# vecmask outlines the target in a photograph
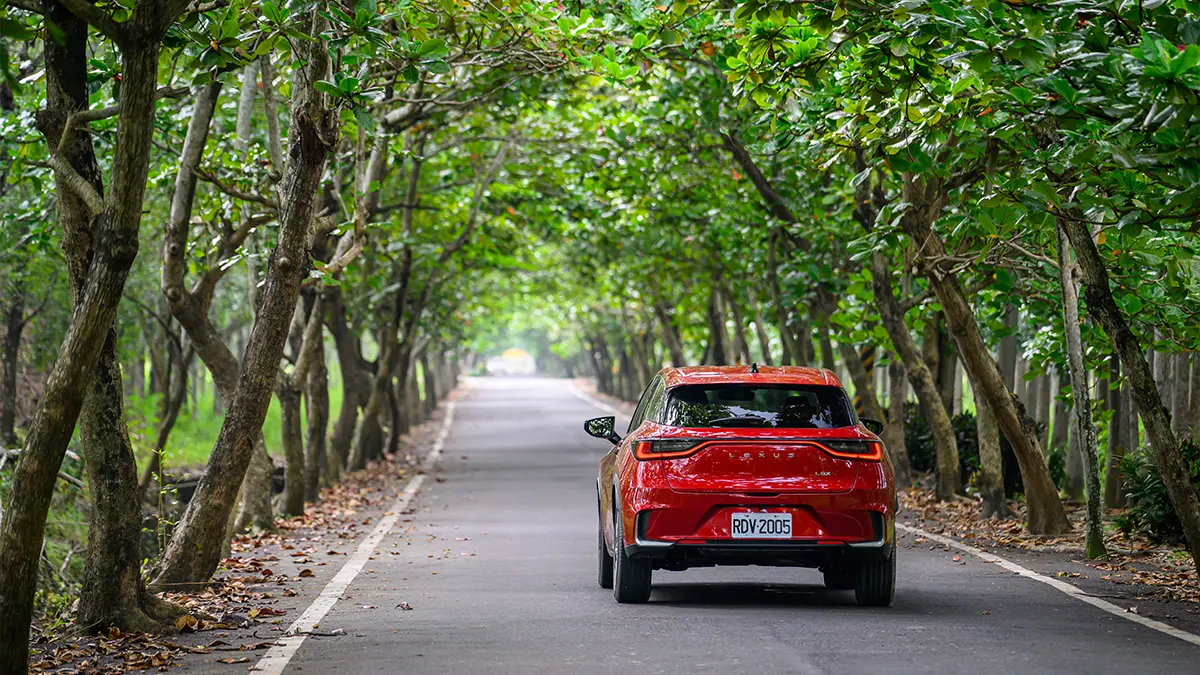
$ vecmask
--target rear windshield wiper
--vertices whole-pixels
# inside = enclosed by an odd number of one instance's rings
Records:
[[[762,427],[769,426],[768,421],[760,417],[752,416],[732,416],[714,419],[709,422],[710,425],[716,427],[738,427],[742,426],[751,427]]]

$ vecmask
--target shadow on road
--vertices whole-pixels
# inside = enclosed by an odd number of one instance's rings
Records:
[[[797,584],[726,583],[697,583],[659,584],[655,583],[651,603],[662,605],[739,606],[856,606],[853,591],[832,591],[819,585]]]

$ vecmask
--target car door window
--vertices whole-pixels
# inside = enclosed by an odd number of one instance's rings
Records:
[[[647,407],[660,383],[660,379],[656,377],[646,388],[633,415],[629,426],[627,430],[627,434],[638,427],[646,417]]]
[[[658,385],[652,395],[646,410],[644,418],[656,422],[661,422],[664,404],[666,398],[665,383],[660,379]]]

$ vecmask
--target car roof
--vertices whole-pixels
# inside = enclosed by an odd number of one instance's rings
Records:
[[[685,385],[725,384],[784,384],[842,386],[834,373],[828,369],[792,366],[757,366],[753,371],[751,366],[736,365],[734,366],[702,366],[668,367],[659,371],[667,388]]]

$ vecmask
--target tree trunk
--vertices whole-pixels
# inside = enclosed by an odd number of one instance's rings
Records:
[[[1058,377],[1059,383],[1058,396],[1055,396],[1053,419],[1053,429],[1050,441],[1050,447],[1066,453],[1068,448],[1070,424],[1070,414],[1069,407],[1065,400],[1061,398],[1063,377]]]
[[[892,340],[895,351],[902,361],[908,378],[917,394],[920,407],[930,426],[935,442],[937,473],[936,495],[939,500],[950,500],[961,489],[958,450],[954,430],[941,399],[932,375],[914,341],[904,319],[904,312],[893,293],[889,261],[883,253],[874,252],[871,259],[872,286],[876,306],[880,313],[881,321]],[[872,191],[872,181],[864,180],[855,190],[853,215],[867,233],[873,229],[878,209],[883,200],[882,185],[876,185]],[[865,162],[860,151],[855,158],[855,171],[865,171]]]
[[[729,356],[729,339],[725,324],[726,319],[720,299],[720,292],[715,280],[710,294],[707,311],[709,333],[708,356],[707,364],[721,366],[729,364],[731,360]],[[624,352],[621,356],[624,360]]]
[[[94,160],[90,133],[76,129],[64,149],[54,155],[59,214],[70,213],[63,225],[80,225],[80,230],[67,232],[66,248],[92,253],[75,259],[88,261],[86,268],[74,270],[80,282],[69,327],[52,369],[12,479],[12,489],[0,530],[0,623],[0,674],[25,673],[28,666],[28,639],[45,524],[58,472],[91,385],[98,365],[110,336],[119,301],[136,254],[156,101],[158,48],[162,35],[187,2],[174,1],[148,10],[161,16],[144,17],[140,6],[126,25],[131,37],[122,53],[122,88],[112,166],[112,189],[107,202],[99,196],[100,172]],[[51,149],[59,146],[69,114],[88,108],[86,62],[87,26],[58,3],[47,3],[43,13],[56,27],[57,40],[45,40],[47,106],[37,119]],[[135,496],[137,477],[132,455],[123,448],[106,448],[121,464],[95,467],[102,479],[123,485],[131,498]],[[117,516],[128,504],[116,502],[99,517]],[[121,400],[119,370],[112,395]],[[134,610],[123,604],[108,611]]]
[[[293,386],[288,376],[280,377],[276,389],[276,395],[279,401],[281,416],[281,443],[285,464],[285,487],[281,513],[286,516],[298,516],[304,514],[305,472],[305,456],[301,418],[301,391]]]
[[[1111,412],[1105,472],[1104,491],[1105,506],[1109,508],[1121,508],[1125,506],[1125,493],[1120,463],[1127,450],[1128,434],[1126,428],[1128,424],[1128,414],[1126,410],[1126,386],[1110,388],[1107,394],[1108,407]],[[1114,354],[1109,358],[1110,382],[1115,384],[1120,382],[1120,359]]]
[[[733,321],[732,343],[734,360],[740,363],[748,364],[752,361],[751,357],[746,332],[744,318],[734,296],[732,285],[727,284],[724,289],[724,303],[728,305]]]
[[[0,389],[0,446],[15,447],[18,442],[15,432],[16,406],[17,405],[16,388],[19,350],[23,330],[25,326],[25,302],[24,283],[19,279],[13,282],[5,312],[6,328],[2,357],[3,379]]]
[[[985,398],[976,396],[976,417],[980,466],[977,481],[982,499],[982,518],[1006,518],[1009,514],[1005,492],[999,429],[994,415]],[[973,382],[971,390],[975,390]]]
[[[121,373],[116,353],[116,333],[110,330],[98,367],[92,376],[80,418],[80,432],[92,506],[89,516],[86,560],[80,593],[77,623],[92,632],[114,626],[126,632],[157,631],[161,626],[144,612],[141,601],[144,591],[140,570],[141,560],[141,511],[138,496],[137,469],[123,414]]]
[[[1006,309],[1004,325],[1008,334],[1001,338],[999,345],[999,352],[998,365],[1005,388],[1009,391],[1015,391],[1017,363],[1017,338],[1016,333],[1018,326],[1018,311],[1016,307],[1010,304]]]
[[[1090,560],[1107,554],[1103,539],[1102,502],[1096,428],[1093,422],[1088,375],[1085,369],[1078,306],[1077,284],[1070,258],[1066,236],[1060,227],[1058,231],[1058,248],[1065,337],[1072,384],[1072,396],[1077,432],[1083,463],[1086,503],[1085,542],[1085,553]]]
[[[162,486],[163,456],[167,441],[185,401],[187,393],[188,378],[195,352],[190,346],[181,354],[179,342],[172,340],[169,345],[171,357],[176,365],[172,368],[173,376],[167,400],[166,414],[160,421],[154,446],[139,484],[137,498],[139,505],[143,502],[151,482],[157,481],[158,486]]]
[[[324,344],[317,346],[306,383],[305,394],[307,421],[307,433],[305,447],[305,500],[311,502],[316,502],[320,495],[320,485],[331,484],[327,471],[330,464],[326,456],[326,433],[330,414],[329,407],[328,374],[325,357]]]
[[[431,368],[428,348],[423,353],[420,360],[425,395],[423,400],[425,416],[427,419],[432,417],[436,409],[439,398],[439,392],[433,369]]]
[[[1193,352],[1192,357],[1192,361],[1190,383],[1190,399],[1187,425],[1191,432],[1195,436],[1200,436],[1200,352]]]
[[[1044,449],[1049,443],[1050,421],[1052,402],[1051,376],[1047,373],[1042,375],[1035,381],[1036,393],[1036,402],[1033,406],[1033,415],[1035,420],[1039,425],[1041,429],[1039,436],[1039,441]]]
[[[1038,534],[1062,534],[1072,529],[1050,475],[1042,449],[1038,442],[1036,425],[1025,413],[1023,405],[1007,389],[999,369],[986,347],[973,313],[956,276],[943,273],[937,266],[947,258],[942,239],[932,230],[932,223],[941,211],[946,197],[943,185],[934,178],[924,182],[906,174],[903,189],[903,198],[910,206],[901,217],[901,228],[916,242],[922,242],[918,252],[925,269],[925,274],[939,301],[965,367],[977,385],[976,393],[986,399],[1017,458],[1026,492],[1028,531]]]
[[[233,524],[232,532],[240,532],[252,527],[264,531],[274,528],[274,512],[272,504],[274,493],[274,479],[275,465],[266,447],[264,438],[260,431],[255,439],[251,457],[239,489],[238,509]]]
[[[155,584],[164,585],[207,582],[219,562],[221,534],[233,508],[235,496],[266,415],[292,313],[298,297],[300,281],[305,273],[310,225],[325,160],[336,141],[338,124],[336,111],[325,95],[316,91],[312,85],[328,77],[329,61],[324,43],[301,43],[297,56],[301,63],[294,78],[287,164],[280,184],[281,208],[278,243],[270,255],[268,273],[238,383],[205,474],[168,547]],[[320,35],[325,21],[310,9],[308,33]]]
[[[874,297],[883,323],[897,352],[904,364],[908,378],[917,394],[922,413],[928,421],[935,440],[937,471],[936,495],[939,500],[951,500],[961,489],[958,450],[954,430],[933,378],[904,321],[904,313],[893,294],[888,261],[880,252],[872,255],[872,270]]]
[[[888,445],[895,467],[896,481],[897,487],[907,487],[912,484],[912,472],[910,459],[906,448],[904,406],[907,395],[906,375],[902,361],[892,354],[888,368],[889,384],[888,414],[885,441]]]
[[[667,348],[673,366],[680,367],[687,364],[678,330],[673,323],[670,310],[665,301],[656,300],[654,304],[654,312],[660,326],[663,342]]]
[[[780,333],[782,345],[781,365],[799,365],[803,361],[803,356],[791,330],[790,311],[784,304],[778,279],[777,260],[777,249],[780,232],[778,228],[772,230],[768,237],[768,257],[767,270],[768,282],[771,292],[771,303],[773,307],[777,326]]]
[[[352,333],[346,318],[346,311],[341,290],[335,287],[326,290],[330,308],[328,318],[328,326],[333,337],[342,379],[343,402],[329,441],[329,453],[330,481],[338,480],[347,465],[359,412],[366,404],[373,384],[362,355],[359,339]]]
[[[1190,368],[1189,355],[1184,352],[1178,352],[1171,357],[1172,375],[1170,379],[1170,384],[1172,391],[1172,427],[1176,436],[1182,436],[1188,427],[1188,401],[1190,378]]]
[[[1084,221],[1073,212],[1058,220],[1076,253],[1083,275],[1088,313],[1097,321],[1113,343],[1131,384],[1132,398],[1145,425],[1150,444],[1150,454],[1158,468],[1169,498],[1181,522],[1193,560],[1200,561],[1200,501],[1191,483],[1190,474],[1170,424],[1170,415],[1163,404],[1148,365],[1142,355],[1142,347],[1134,335],[1112,296],[1107,269]]]
[[[752,311],[757,339],[759,343],[761,355],[762,363],[769,366],[773,365],[773,358],[770,340],[766,327],[761,307],[752,289],[748,289],[748,297],[749,305]]]

